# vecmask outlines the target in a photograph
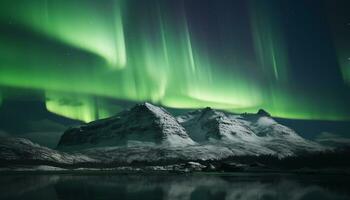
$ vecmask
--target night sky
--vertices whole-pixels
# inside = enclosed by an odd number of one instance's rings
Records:
[[[58,115],[87,122],[112,115],[123,109],[125,102],[133,103],[147,101],[170,108],[193,109],[208,106],[233,112],[255,112],[262,107],[276,117],[295,119],[345,121],[350,119],[350,1],[344,0],[130,0],[1,0],[0,5],[0,106],[2,116],[18,110],[13,102],[31,100],[42,103],[45,110]],[[35,113],[40,109],[35,106],[28,106],[25,111]]]

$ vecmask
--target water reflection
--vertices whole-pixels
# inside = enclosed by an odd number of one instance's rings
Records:
[[[237,174],[233,175],[144,175],[115,175],[111,176],[101,175],[98,176],[86,175],[4,175],[0,176],[0,199],[73,199],[77,200],[96,199],[125,199],[129,200],[133,199],[137,200],[141,199],[164,200],[231,200],[235,199],[240,200],[263,199],[269,200],[276,199],[290,200],[313,199],[317,200],[328,199],[350,199],[350,192],[347,191],[347,185],[349,178],[333,176],[316,176],[268,175],[256,175]]]

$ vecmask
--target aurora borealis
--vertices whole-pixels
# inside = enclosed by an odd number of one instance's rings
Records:
[[[13,98],[11,93],[25,90],[38,92],[48,111],[73,119],[78,119],[86,122],[110,116],[122,109],[118,102],[123,101],[139,102],[148,101],[168,107],[192,109],[208,106],[233,112],[256,112],[260,107],[268,110],[273,116],[297,119],[350,120],[350,53],[349,48],[350,14],[344,11],[342,15],[336,15],[339,9],[346,9],[347,1],[320,0],[309,2],[298,0],[246,0],[176,0],[38,0],[34,1],[18,0],[2,0],[0,6],[0,102]],[[338,3],[343,5],[338,8]]]

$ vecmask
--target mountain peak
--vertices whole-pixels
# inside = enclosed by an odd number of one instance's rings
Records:
[[[206,107],[202,110],[205,111],[209,111],[214,110],[210,107]]]
[[[206,107],[200,110],[202,114],[202,116],[208,114],[208,113],[211,114],[215,114],[219,112],[219,111],[216,110],[211,108],[212,107]]]
[[[152,107],[156,107],[156,106],[148,102],[145,102],[137,104],[134,106],[137,107],[137,106],[140,107],[148,107],[146,108]]]
[[[143,108],[150,109],[154,107],[156,107],[156,106],[148,102],[145,102],[137,104],[133,107],[131,108]]]
[[[132,111],[141,112],[146,111],[150,111],[155,114],[159,114],[166,113],[168,114],[168,112],[162,108],[154,105],[148,102],[143,102],[145,103],[141,103],[134,106],[131,110]]]
[[[59,146],[67,149],[80,148],[89,148],[99,146],[114,146],[127,145],[131,142],[136,141],[152,144],[166,144],[172,146],[182,146],[191,144],[195,144],[188,135],[185,130],[172,115],[162,108],[146,102],[144,103],[138,104],[129,110],[121,113],[114,117],[96,121],[79,127],[67,130],[63,135],[59,143]]]
[[[262,116],[271,117],[271,114],[269,113],[263,109],[259,109],[257,113],[257,114]]]

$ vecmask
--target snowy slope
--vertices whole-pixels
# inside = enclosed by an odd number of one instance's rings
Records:
[[[270,154],[277,155],[281,157],[291,155],[305,151],[318,151],[323,150],[323,147],[313,142],[304,139],[291,129],[278,123],[265,111],[261,110],[256,114],[249,114],[237,115],[211,109],[212,108],[206,108],[201,110],[197,110],[181,116],[177,118],[181,125],[183,125],[189,134],[195,141],[203,143],[207,142],[222,145],[222,143],[234,150],[243,150],[247,152],[255,152],[258,154]]]
[[[129,110],[125,111],[114,117],[89,123],[85,125],[67,130],[62,137],[58,146],[58,150],[71,150],[70,154],[40,146],[24,139],[6,138],[0,138],[0,163],[28,163],[42,165],[62,166],[66,165],[75,166],[85,164],[102,167],[139,162],[156,164],[167,163],[174,163],[205,160],[221,160],[229,157],[240,156],[272,155],[279,157],[298,155],[307,152],[324,151],[325,147],[313,142],[304,139],[291,129],[278,123],[264,111],[260,111],[256,114],[244,114],[240,115],[227,113],[208,108],[197,110],[175,118],[162,108],[144,102]]]
[[[0,138],[0,163],[3,164],[7,163],[26,164],[44,164],[42,163],[53,165],[69,165],[85,163],[89,162],[91,163],[98,161],[93,159],[85,155],[78,153],[69,154],[60,152],[46,147],[43,147],[30,141],[26,139],[20,138]]]
[[[64,133],[59,142],[58,149],[71,150],[84,149],[94,147],[119,146],[159,145],[178,146],[184,146],[194,144],[192,140],[186,133],[184,128],[179,124],[175,118],[162,108],[153,105],[148,103],[143,103],[136,106],[129,110],[125,111],[114,117],[109,118],[92,122],[82,126],[69,129]]]
[[[211,109],[212,108],[205,108],[205,109],[194,111],[182,116],[180,116],[177,118],[181,125],[183,125],[192,138],[196,141],[202,142],[205,141],[221,140],[224,141],[244,140],[249,141],[256,139],[254,133],[247,125],[245,121],[241,120],[239,116],[229,115],[223,112]]]

